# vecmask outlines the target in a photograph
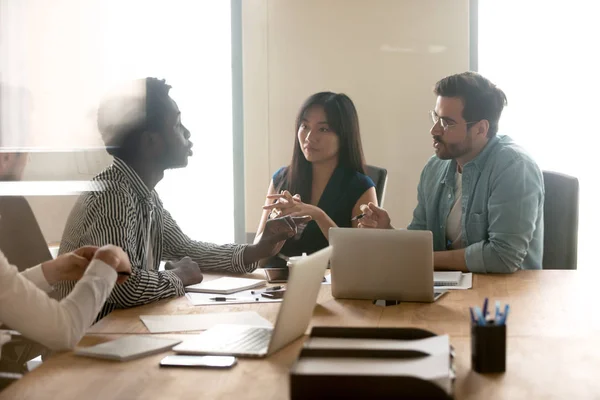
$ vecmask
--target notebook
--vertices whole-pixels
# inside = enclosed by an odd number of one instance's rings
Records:
[[[77,348],[73,351],[76,355],[97,358],[122,361],[126,361],[169,350],[174,346],[181,342],[181,340],[170,339],[166,338],[161,338],[145,335],[128,336],[112,341],[85,348]]]
[[[458,271],[451,271],[445,272],[434,272],[434,286],[457,286],[460,282],[462,276],[462,272]]]
[[[186,286],[186,291],[191,292],[221,294],[228,294],[259,287],[266,285],[266,281],[261,279],[254,279],[230,277],[223,277],[216,279],[202,282],[194,285]]]

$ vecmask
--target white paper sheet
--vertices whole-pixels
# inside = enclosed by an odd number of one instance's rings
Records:
[[[453,286],[434,286],[435,291],[436,290],[462,290],[471,289],[472,287],[472,273],[463,273],[460,281],[459,285]]]
[[[175,315],[143,315],[139,317],[151,333],[161,333],[191,331],[206,330],[217,324],[237,324],[272,328],[272,324],[257,313],[253,311],[248,311],[244,312],[213,313],[199,314]]]
[[[271,299],[263,297],[259,294],[251,294],[252,290],[248,290],[233,294],[225,295],[220,295],[205,293],[186,293],[186,296],[191,303],[196,306],[207,305],[224,305],[237,304],[260,303],[266,303],[281,302],[283,299]],[[209,300],[216,297],[225,297],[232,300],[224,301]],[[259,291],[261,290],[255,289],[253,291]]]

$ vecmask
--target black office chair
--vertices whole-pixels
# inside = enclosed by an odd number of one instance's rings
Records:
[[[11,264],[16,266],[21,271],[41,263],[53,259],[49,248],[32,210],[27,200],[21,196],[0,196],[0,249]]]
[[[544,217],[544,242],[543,269],[577,269],[578,225],[579,199],[579,183],[577,178],[556,172],[543,171],[545,190]]]
[[[21,196],[0,196],[0,249],[9,262],[21,271],[53,258],[33,212],[27,200]],[[44,357],[49,353],[48,348],[19,335],[15,335],[11,341],[3,346],[2,355],[0,359],[0,373],[9,373],[0,377],[0,387],[6,385],[19,374],[23,374],[27,372],[26,362],[40,355]],[[9,328],[3,325],[3,329]]]
[[[387,179],[387,170],[383,168],[367,165],[366,168],[366,174],[372,179],[375,184],[376,193],[378,202],[380,207],[383,207],[383,204]]]

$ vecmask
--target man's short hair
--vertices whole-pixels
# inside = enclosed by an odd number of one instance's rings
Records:
[[[98,109],[97,126],[109,154],[125,160],[135,158],[140,137],[146,131],[163,132],[165,121],[170,105],[169,91],[171,87],[163,80],[149,77],[131,82],[128,86],[120,89],[118,93],[112,94],[102,101]]]
[[[475,72],[466,72],[446,77],[436,83],[434,93],[439,96],[446,97],[457,97],[462,100],[464,107],[462,115],[465,121],[470,122],[476,122],[484,119],[489,121],[488,137],[494,137],[498,131],[499,120],[503,109],[507,102],[506,96],[502,90],[486,78]]]

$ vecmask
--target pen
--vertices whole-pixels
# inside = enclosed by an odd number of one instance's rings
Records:
[[[487,296],[484,300],[483,307],[482,311],[484,319],[485,319],[487,315],[488,303],[488,299]]]
[[[508,304],[506,304],[504,310],[504,312],[498,323],[498,325],[505,325],[506,321],[509,311],[510,308]]]
[[[212,297],[214,298],[209,298],[209,300],[218,302],[235,301],[245,300],[241,298],[229,297]],[[258,301],[260,300],[257,298],[253,298],[253,300]]]
[[[473,310],[473,308],[471,307],[469,307],[470,314],[471,318],[471,321],[472,323],[476,323],[475,316]]]
[[[366,216],[364,215],[366,214],[362,213],[352,218],[351,218],[350,222],[351,220],[351,222],[356,221],[361,219]]]
[[[500,301],[496,301],[495,304],[495,314],[494,321],[498,322],[500,317]]]
[[[481,326],[486,324],[481,311],[480,307],[476,306],[474,309],[475,314],[477,318],[477,324]]]

